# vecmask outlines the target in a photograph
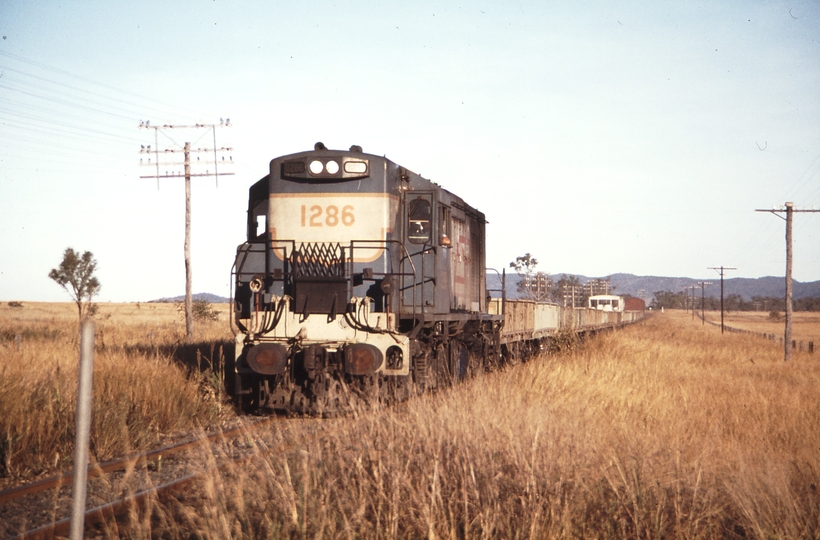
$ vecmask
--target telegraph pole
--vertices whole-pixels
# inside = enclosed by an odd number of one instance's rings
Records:
[[[688,287],[686,287],[691,289],[691,300],[692,308],[691,306],[692,312],[692,319],[694,322],[695,310],[695,291],[696,287],[697,286],[693,285]]]
[[[806,209],[801,210],[795,209],[793,202],[785,202],[785,208],[767,210],[765,209],[757,209],[756,212],[769,212],[786,221],[786,274],[785,278],[786,292],[785,321],[784,342],[784,361],[789,362],[792,358],[792,324],[793,312],[792,263],[792,241],[793,213],[798,212],[815,213],[820,211],[815,209],[808,210]],[[785,212],[786,217],[781,216],[779,212]]]
[[[733,267],[727,267],[721,266],[719,267],[708,267],[711,269],[718,271],[720,275],[721,279],[721,333],[724,334],[724,275],[726,270],[737,270]]]
[[[705,324],[705,313],[704,309],[705,299],[705,294],[704,290],[706,285],[710,285],[713,283],[705,281],[698,282],[699,286],[700,284],[702,290],[701,301],[701,312],[702,326],[706,325]]]
[[[219,172],[219,166],[218,153],[231,152],[232,148],[216,148],[216,127],[231,127],[230,118],[218,124],[172,125],[152,126],[149,121],[140,122],[140,129],[154,129],[155,135],[154,149],[143,146],[140,153],[149,155],[147,163],[141,159],[141,165],[146,166],[156,167],[156,175],[144,175],[140,178],[156,178],[159,183],[159,178],[178,178],[184,175],[185,183],[185,229],[184,252],[186,278],[185,297],[186,335],[188,340],[193,338],[192,276],[190,253],[191,207],[191,177],[216,177],[217,181],[219,176],[235,174],[231,172]],[[190,142],[185,142],[182,147],[164,132],[174,129],[193,130],[211,130],[213,134],[213,148],[202,148],[192,149]],[[208,168],[204,172],[192,173],[190,156],[192,152],[213,154],[213,162],[199,162],[199,166],[213,164],[213,172]],[[177,169],[160,174],[159,154],[171,154],[171,160],[180,150],[183,154],[183,162],[167,162],[162,165]],[[159,133],[168,138],[174,145],[161,151],[158,146],[158,139]],[[226,162],[223,154],[222,159],[222,165],[233,165],[232,156]],[[179,165],[183,166],[183,173],[179,174]]]

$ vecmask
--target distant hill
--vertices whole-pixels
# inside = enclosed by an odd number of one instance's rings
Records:
[[[204,300],[210,303],[229,303],[231,299],[208,293],[197,293],[192,295],[193,300]],[[166,303],[185,302],[185,295],[175,296],[177,297],[163,298],[149,301],[149,303]]]
[[[639,290],[647,291],[650,295],[658,291],[669,291],[678,292],[689,286],[697,285],[702,279],[698,279],[678,277],[636,276],[631,274],[614,274],[609,276],[616,289],[616,294],[629,294],[637,296]],[[785,298],[785,277],[766,276],[759,278],[732,278],[724,279],[724,295],[738,294],[745,300],[750,300],[753,296]],[[793,295],[794,299],[814,297],[820,296],[820,281],[806,282],[793,281]],[[706,296],[718,297],[720,293],[720,276],[706,279],[713,284],[705,288]]]
[[[647,300],[652,300],[655,292],[662,291],[680,292],[686,287],[697,285],[703,278],[698,279],[682,277],[639,276],[631,274],[618,273],[603,277],[603,279],[609,278],[614,288],[614,294],[623,295],[640,296]],[[781,298],[785,296],[785,277],[766,276],[759,278],[732,278],[724,279],[724,295],[738,294],[745,300],[750,300],[754,296]],[[820,281],[806,282],[793,281],[793,299],[820,297]],[[507,297],[514,298],[518,296],[517,285],[520,277],[514,273],[507,273]],[[706,297],[720,297],[720,278],[716,274],[715,278],[707,278],[713,284],[706,287],[705,292]],[[500,289],[500,277],[494,274],[488,274],[488,289]],[[576,275],[583,284],[590,279],[602,279]],[[557,281],[563,274],[553,274],[552,278]],[[498,292],[492,296],[501,296]]]
[[[622,295],[639,296],[650,302],[657,291],[681,292],[684,288],[699,284],[703,279],[680,277],[642,276],[623,273],[617,273],[597,278],[580,275],[576,275],[583,284],[590,279],[604,279],[609,278],[614,288],[614,294]],[[767,276],[759,278],[729,278],[724,280],[724,295],[739,294],[746,302],[755,296],[781,298],[785,296],[785,279],[780,277]],[[820,297],[820,281],[806,282],[793,281],[793,299]],[[506,273],[507,298],[518,298],[517,285],[520,277],[514,272]],[[198,293],[193,295],[194,300],[205,300],[211,303],[229,303],[231,299],[208,293]],[[720,297],[720,279],[717,277],[706,279],[713,284],[706,287],[705,297]],[[501,290],[501,280],[499,274],[487,273],[488,289]],[[184,295],[174,297],[157,299],[149,302],[164,303],[184,302]],[[551,274],[552,279],[557,281],[564,274]],[[492,296],[500,296],[500,292],[494,291]]]

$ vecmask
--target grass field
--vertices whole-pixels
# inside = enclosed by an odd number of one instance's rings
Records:
[[[724,334],[680,312],[666,312],[623,330],[598,336],[567,354],[546,357],[474,379],[449,390],[418,398],[397,407],[330,420],[278,423],[266,434],[249,436],[259,447],[271,450],[266,459],[210,475],[202,488],[182,494],[173,504],[153,504],[149,516],[135,511],[132,522],[109,533],[134,537],[281,538],[820,538],[820,355],[797,354],[788,366],[782,360],[782,350],[771,342],[746,334]],[[118,387],[135,407],[151,433],[215,423],[224,409],[212,395],[213,388],[166,357],[143,353],[132,357],[118,344],[144,342],[148,332],[165,340],[180,339],[181,320],[169,324],[156,313],[157,327],[147,317],[130,332],[109,327],[101,320],[106,342],[99,366],[147,365]],[[26,369],[5,367],[15,359],[12,342],[3,340],[1,386],[15,385],[17,397],[0,390],[0,410],[5,417],[21,394],[30,405],[12,417],[38,425],[68,427],[39,411],[69,399],[68,371],[77,344],[51,331],[73,332],[70,317],[63,323],[49,319],[26,323],[41,334],[30,346],[48,359],[24,351]],[[123,446],[136,446],[130,422],[119,415],[95,422],[96,438]],[[147,391],[170,377],[184,399],[173,398],[167,390]],[[122,399],[103,383],[97,398],[110,402]],[[203,468],[214,460],[211,449],[202,449]],[[10,312],[3,308],[0,317],[8,329]],[[224,321],[212,337],[223,339]],[[114,348],[124,351],[103,359]]]
[[[277,449],[262,463],[213,476],[201,491],[177,502],[187,510],[186,531],[213,537],[388,538],[818,538],[820,526],[820,358],[799,353],[792,364],[784,365],[780,349],[768,341],[743,334],[726,334],[692,323],[684,313],[666,312],[625,330],[600,336],[570,354],[545,358],[498,372],[387,411],[364,412],[351,418],[278,428],[261,446]],[[149,532],[163,535],[178,525],[173,508],[163,507],[154,509],[168,523]],[[198,504],[210,509],[206,516],[193,510]]]
[[[210,429],[232,410],[224,405],[220,391],[220,374],[209,367],[219,363],[223,345],[231,340],[227,319],[227,306],[213,306],[222,310],[218,321],[197,323],[193,345],[184,341],[184,317],[174,304],[100,304],[96,319],[96,339],[92,441],[92,456],[99,461],[155,445],[176,432],[189,431],[199,426]],[[76,305],[67,303],[24,303],[22,307],[0,304],[0,486],[70,467],[73,454],[79,335]]]
[[[746,330],[757,333],[775,334],[780,339],[784,334],[784,325],[783,312],[778,319],[771,318],[769,312],[731,312],[724,314],[724,324],[731,327]],[[793,318],[792,339],[806,343],[813,341],[820,350],[820,313],[814,312],[793,312]],[[705,316],[706,320],[720,323],[720,311],[715,312],[706,312]]]

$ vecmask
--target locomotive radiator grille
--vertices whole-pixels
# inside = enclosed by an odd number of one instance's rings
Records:
[[[302,243],[292,255],[291,260],[293,279],[294,311],[305,317],[311,314],[327,314],[332,318],[338,313],[343,311],[348,301],[344,251],[340,243]]]
[[[345,274],[345,261],[344,252],[340,243],[302,243],[292,255],[292,265],[294,276],[298,278],[302,277],[325,278],[343,278]]]

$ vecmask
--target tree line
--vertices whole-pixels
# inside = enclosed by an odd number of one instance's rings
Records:
[[[615,287],[611,284],[610,278],[592,279],[582,283],[579,277],[569,274],[563,274],[557,279],[544,272],[537,270],[538,260],[528,253],[518,257],[508,265],[515,270],[519,277],[517,284],[517,293],[524,298],[541,302],[552,302],[566,306],[585,307],[588,297],[597,295],[614,294]]]
[[[702,299],[697,295],[693,298],[690,292],[659,291],[654,293],[654,298],[650,305],[651,309],[691,309],[694,300],[695,309],[720,310],[721,304],[719,297],[710,296]],[[730,294],[724,297],[724,311],[763,311],[774,312],[785,311],[785,297],[754,296],[749,300],[745,300],[740,294]],[[820,297],[804,298],[793,300],[793,311],[820,311]]]

